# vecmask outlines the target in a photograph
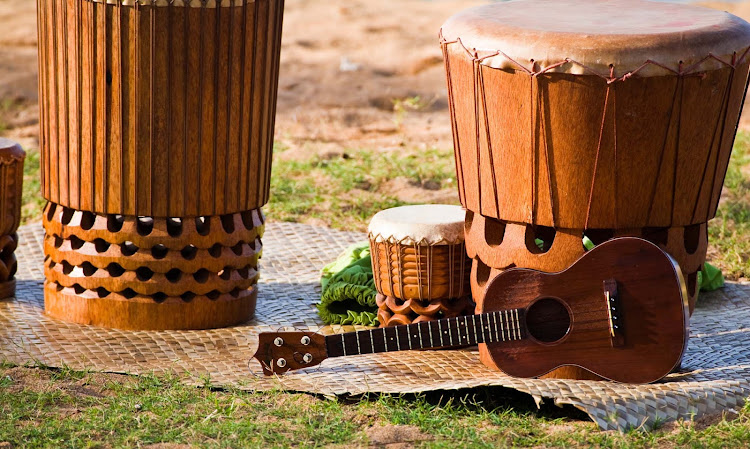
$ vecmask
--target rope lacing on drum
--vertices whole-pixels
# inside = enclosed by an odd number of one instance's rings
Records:
[[[714,60],[727,67],[734,68],[743,63],[750,52],[749,46],[738,59],[736,51],[729,62],[711,53],[683,70],[682,63],[677,71],[662,63],[649,59],[636,69],[615,78],[613,70],[609,74],[605,74],[573,59],[567,58],[539,70],[534,70],[535,59],[530,59],[532,69],[528,68],[501,50],[484,50],[466,46],[460,37],[452,41],[446,40],[441,29],[439,35],[441,45],[459,44],[474,61],[480,63],[488,59],[501,56],[512,63],[519,69],[532,76],[536,77],[566,64],[575,64],[589,73],[605,80],[610,84],[617,82],[622,82],[636,75],[647,67],[653,65],[679,76],[706,76],[703,72],[695,71],[697,67],[709,60]],[[489,52],[480,58],[480,53]]]
[[[662,63],[649,59],[636,69],[615,77],[615,65],[609,64],[609,74],[604,74],[578,61],[568,58],[539,69],[535,69],[536,63],[535,59],[530,59],[531,70],[501,50],[484,50],[467,47],[460,38],[449,42],[445,37],[441,28],[439,35],[440,42],[445,57],[448,76],[448,86],[451,109],[455,110],[453,89],[450,73],[450,65],[448,45],[459,44],[474,63],[475,103],[476,101],[476,85],[479,81],[482,95],[486,96],[483,72],[480,67],[484,61],[494,57],[501,56],[510,62],[517,68],[531,77],[530,92],[530,104],[534,104],[534,79],[566,64],[572,64],[580,67],[587,73],[605,80],[607,86],[594,167],[594,171],[588,199],[585,227],[588,228],[601,153],[610,99],[616,112],[616,90],[612,89],[616,83],[626,81],[650,66],[657,66],[678,77],[678,81],[669,115],[669,124],[677,102],[680,108],[678,114],[682,113],[682,94],[678,95],[682,90],[684,78],[689,77],[706,78],[706,72],[697,70],[705,61],[714,60],[724,66],[732,69],[723,98],[724,107],[712,140],[712,148],[718,134],[720,149],[723,143],[724,135],[718,131],[725,123],[728,111],[727,96],[734,82],[735,69],[745,62],[750,52],[750,46],[740,54],[734,52],[729,61],[710,53],[705,57],[685,68],[683,61],[679,61],[677,71]],[[537,161],[535,156],[531,162],[531,180],[532,184],[530,210],[530,221],[535,224],[537,206],[535,173]],[[479,207],[481,212],[482,193],[480,161],[481,144],[481,131],[476,129],[477,145],[477,160]],[[549,148],[546,148],[550,210],[552,223],[556,227],[553,192],[549,168]],[[615,170],[617,174],[617,126],[616,118],[613,122],[613,149]],[[534,110],[532,106],[530,113],[531,127],[530,144],[535,155]],[[497,184],[493,171],[493,184],[496,208],[499,217],[500,211]],[[452,125],[456,148],[460,148],[457,124],[454,117]],[[703,171],[701,186],[698,197],[702,195],[709,162],[709,157]],[[668,128],[659,164],[661,172],[669,132]],[[493,159],[490,131],[486,130],[490,161]],[[457,171],[459,176],[464,177],[460,159],[457,154]],[[486,100],[484,100],[484,115],[485,123],[489,123]],[[474,107],[478,129],[479,104]],[[615,226],[617,223],[616,186],[615,182]],[[466,193],[460,189],[462,203],[466,204]],[[672,188],[674,198],[676,187],[676,174]],[[706,221],[710,217],[712,208],[709,204]],[[656,191],[656,179],[652,191],[652,201]],[[697,212],[697,201],[693,213],[694,220]],[[671,222],[674,217],[674,209],[670,215]],[[678,123],[678,140],[680,133],[680,128]],[[647,215],[651,217],[651,207]],[[716,157],[715,165],[719,165]],[[679,143],[676,151],[679,153]],[[488,53],[480,56],[480,53]]]

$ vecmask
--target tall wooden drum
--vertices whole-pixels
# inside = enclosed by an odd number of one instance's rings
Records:
[[[38,0],[39,19],[42,189],[49,204],[45,213],[46,312],[53,317],[80,323],[131,329],[192,329],[222,327],[248,321],[254,314],[263,219],[260,208],[268,202],[284,0]]]
[[[469,211],[466,222],[466,246],[473,263],[472,286],[475,299],[481,304],[486,285],[503,270],[515,266],[553,272],[565,269],[585,252],[581,239],[585,236],[597,244],[617,236],[640,236],[657,244],[677,259],[688,279],[691,311],[697,296],[697,276],[706,258],[708,221],[715,216],[747,86],[750,63],[750,24],[727,13],[698,7],[637,0],[525,0],[470,8],[447,20],[440,33],[445,60],[461,202]],[[485,362],[490,363],[484,348],[480,347]]]
[[[471,267],[465,248],[463,227],[465,212],[461,207],[448,205],[417,205],[399,207],[382,211],[374,216],[369,226],[369,235],[375,284],[377,290],[378,318],[382,327],[408,324],[473,313],[474,304],[471,300],[469,278]]]

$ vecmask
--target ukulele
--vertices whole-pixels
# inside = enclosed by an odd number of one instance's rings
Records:
[[[525,269],[508,269],[488,284],[484,303],[475,315],[326,336],[310,332],[261,333],[259,337],[259,347],[254,357],[259,360],[266,375],[281,374],[291,370],[316,366],[328,358],[408,350],[435,349],[481,344],[486,344],[494,362],[507,375],[526,378],[538,377],[566,365],[578,366],[604,378],[624,383],[650,383],[662,379],[679,364],[687,343],[688,329],[687,289],[679,266],[670,256],[650,242],[635,238],[620,238],[611,240],[596,247],[563,272],[551,274]]]

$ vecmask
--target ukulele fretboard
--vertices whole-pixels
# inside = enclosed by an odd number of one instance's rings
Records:
[[[420,322],[415,324],[332,335],[326,337],[328,357],[336,357],[376,353],[423,349],[430,349],[463,346],[471,346],[481,343],[490,343],[516,341],[525,338],[526,334],[523,317],[524,309],[515,309],[476,315],[472,315],[425,322]]]

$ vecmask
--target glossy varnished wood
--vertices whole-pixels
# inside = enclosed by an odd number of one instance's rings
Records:
[[[260,209],[231,215],[176,219],[103,215],[79,211],[50,203],[45,207],[43,223],[47,235],[71,240],[76,239],[86,242],[94,242],[101,240],[110,244],[120,245],[130,243],[139,248],[150,249],[163,244],[168,250],[181,251],[188,247],[194,247],[199,250],[208,250],[216,246],[233,247],[239,244],[252,242],[263,236],[265,219]]]
[[[470,292],[469,276],[471,268],[471,263],[466,254],[464,242],[436,244],[436,245],[405,243],[375,240],[371,237],[370,245],[376,289],[383,295],[408,300],[419,300],[428,302],[432,300],[447,300],[467,296]]]
[[[65,288],[49,281],[45,285],[45,312],[49,317],[79,324],[130,330],[188,330],[222,328],[247,322],[254,316],[257,298],[257,287],[245,290],[210,297],[204,296],[197,296],[188,301],[180,297],[163,297],[156,301],[152,296],[125,296],[115,293],[109,293],[103,298],[98,292],[79,288]]]
[[[268,201],[284,0],[226,0],[217,8],[213,1],[193,1],[189,7],[180,2],[64,0],[38,0],[39,20],[41,153],[42,157],[42,193],[48,200],[74,209],[106,214],[158,217],[214,216],[257,209]]]
[[[691,314],[694,309],[699,292],[697,285],[698,273],[703,269],[708,247],[707,223],[683,227],[630,229],[602,229],[582,230],[538,228],[528,224],[504,222],[467,211],[465,231],[467,252],[473,261],[471,280],[472,293],[478,303],[483,303],[487,284],[504,270],[513,267],[522,267],[547,272],[561,272],[586,253],[582,241],[584,235],[589,236],[595,245],[616,237],[637,237],[645,239],[657,245],[676,260],[685,276],[688,289],[688,298]],[[537,237],[547,241],[543,249],[537,245]]]
[[[44,212],[45,240],[45,309],[48,315],[70,322],[116,328],[150,330],[219,328],[247,321],[253,316],[256,303],[259,259],[262,253],[263,215],[260,210],[222,216],[181,219],[103,215],[79,211],[49,203]]]
[[[488,344],[488,350],[495,364],[507,374],[520,377],[533,377],[540,376],[564,365],[579,366],[605,378],[634,383],[652,382],[668,374],[679,362],[687,343],[688,316],[685,286],[678,266],[656,246],[643,240],[617,239],[606,243],[589,252],[582,261],[563,272],[555,275],[520,269],[509,270],[496,278],[488,287],[484,303],[476,312],[481,313],[518,307],[528,307],[540,298],[556,297],[570,310],[571,322],[569,333],[560,341],[554,344],[546,344],[530,339],[504,344]],[[608,324],[607,302],[604,298],[602,282],[607,279],[617,280],[621,322],[626,343],[621,347],[613,347]]]
[[[680,361],[687,342],[687,309],[685,286],[679,268],[671,258],[651,242],[635,238],[623,238],[607,242],[588,253],[567,270],[556,275],[525,269],[512,269],[504,272],[491,283],[484,306],[478,314],[355,332],[312,338],[313,334],[303,332],[263,333],[255,356],[261,363],[266,374],[282,374],[290,370],[316,366],[327,358],[419,349],[432,349],[486,344],[496,366],[512,376],[537,377],[556,370],[555,376],[575,375],[579,369],[587,370],[586,378],[604,378],[629,383],[650,383],[665,377]]]

